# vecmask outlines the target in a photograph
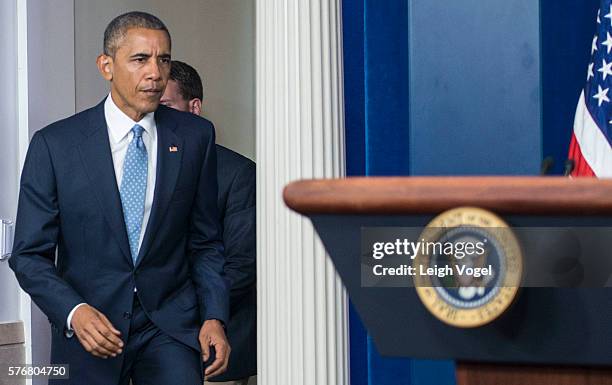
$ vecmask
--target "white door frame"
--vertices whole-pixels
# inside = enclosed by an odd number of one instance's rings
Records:
[[[29,142],[29,137],[28,114],[29,110],[28,99],[28,83],[27,20],[27,0],[17,0],[17,95],[18,117],[18,149],[19,159],[18,174],[20,179],[21,171],[25,158]],[[25,363],[32,363],[31,302],[30,296],[22,290],[20,290],[19,310],[20,318],[24,324],[25,348]],[[32,379],[28,379],[25,384],[32,385]]]
[[[75,108],[74,34],[74,0],[56,0],[51,3],[46,0],[15,0],[17,8],[17,80],[18,140],[19,176],[24,162],[31,135],[40,128],[60,118],[74,114]],[[47,319],[32,302],[29,295],[21,290],[19,301],[19,317],[24,322],[26,363],[45,364],[49,359],[50,340],[47,334],[48,324]],[[38,380],[28,380],[27,385],[42,383]],[[45,59],[54,55],[52,63]],[[60,25],[55,20],[64,20]],[[28,22],[32,23],[28,29]],[[51,71],[50,66],[55,66]]]

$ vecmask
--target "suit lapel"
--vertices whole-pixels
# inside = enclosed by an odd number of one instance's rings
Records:
[[[155,115],[158,139],[157,147],[157,167],[154,197],[149,220],[136,264],[139,265],[149,252],[153,241],[166,212],[177,182],[182,162],[183,146],[183,140],[175,134],[176,125],[175,121],[167,118],[162,107],[157,110]],[[170,151],[170,147],[175,147],[177,151]]]
[[[132,261],[120,197],[115,175],[104,111],[104,101],[90,111],[89,124],[83,131],[85,139],[79,146],[80,154],[89,178],[90,183],[104,215],[124,255],[131,265]]]

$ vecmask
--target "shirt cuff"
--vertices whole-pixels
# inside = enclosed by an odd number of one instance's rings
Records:
[[[87,304],[85,303],[80,303],[73,308],[69,314],[67,318],[66,331],[66,337],[70,338],[74,335],[74,331],[72,328],[71,324],[72,318],[76,310],[81,306]]]

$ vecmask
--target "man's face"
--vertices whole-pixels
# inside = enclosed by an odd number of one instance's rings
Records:
[[[172,108],[182,111],[187,112],[191,112],[190,109],[189,101],[183,98],[180,92],[179,87],[177,82],[173,80],[169,80],[166,87],[163,95],[161,99],[160,103]]]
[[[169,38],[165,31],[141,28],[132,28],[127,31],[126,36],[119,41],[114,57],[102,55],[98,58],[98,67],[103,76],[111,82],[111,93],[114,103],[127,115],[135,121],[141,120],[144,115],[156,110],[169,78],[171,58],[170,53],[170,43]]]
[[[189,100],[186,99],[181,95],[178,83],[173,80],[169,80],[166,87],[165,91],[161,99],[160,103],[172,108],[182,111],[200,115],[202,107],[202,99],[196,98]]]

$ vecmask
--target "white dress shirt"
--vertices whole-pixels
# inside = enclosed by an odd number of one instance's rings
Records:
[[[104,104],[104,111],[107,127],[114,169],[118,188],[120,188],[123,175],[123,167],[128,147],[134,135],[132,131],[132,127],[137,124],[144,128],[142,138],[147,151],[148,167],[147,185],[146,189],[144,211],[142,225],[140,235],[139,244],[141,246],[149,219],[153,202],[156,178],[157,154],[157,130],[153,112],[146,114],[140,121],[136,122],[126,115],[114,102],[110,93]],[[81,303],[74,307],[69,314],[67,320],[67,328],[69,332],[69,338],[73,335],[71,324],[72,317],[77,308],[85,304]]]

